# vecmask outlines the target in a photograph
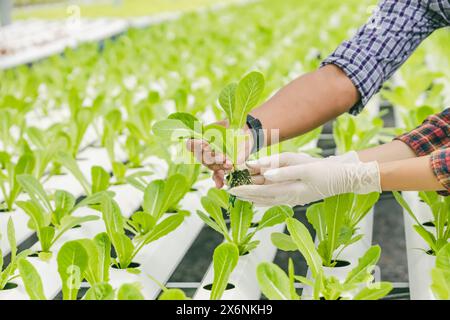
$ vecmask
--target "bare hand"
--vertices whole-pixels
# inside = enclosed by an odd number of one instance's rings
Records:
[[[187,141],[187,149],[195,154],[196,159],[213,172],[213,176],[212,176],[217,188],[222,188],[224,185],[225,175],[233,169],[233,163],[227,156],[221,153],[213,151],[210,146],[206,141],[197,139],[191,139]],[[246,140],[242,145],[238,147],[239,152],[235,165],[236,166],[242,165],[248,157],[254,141],[251,138]],[[215,124],[226,126],[227,128],[228,124],[227,121],[221,121]]]

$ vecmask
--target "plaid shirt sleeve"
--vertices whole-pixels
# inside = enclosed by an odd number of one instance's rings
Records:
[[[370,20],[358,30],[355,36],[350,41],[345,41],[327,58],[320,65],[334,64],[341,68],[351,80],[360,93],[360,101],[350,109],[350,113],[355,115],[360,112],[374,94],[378,92],[383,84],[407,59],[421,42],[435,30],[448,24],[446,20],[434,10],[430,1],[408,0],[382,0]],[[444,3],[445,1],[432,0],[431,2]]]
[[[430,116],[424,121],[422,125],[411,131],[395,138],[395,140],[399,140],[405,143],[419,156],[431,155],[431,166],[440,183],[449,191],[447,192],[442,192],[441,195],[450,195],[450,108],[446,108],[442,113]]]

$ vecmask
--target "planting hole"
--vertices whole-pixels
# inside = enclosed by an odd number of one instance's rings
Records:
[[[43,252],[44,251],[37,251],[37,252],[30,254],[29,257],[39,257],[39,254]]]
[[[429,221],[424,223],[421,225],[428,227],[435,227],[435,223],[433,221]],[[447,222],[446,221],[444,225],[447,226]]]
[[[0,209],[0,213],[8,213],[13,211],[14,209],[13,207],[13,210],[9,210],[8,207],[4,201],[0,203],[0,207],[3,207]]]
[[[15,288],[19,286],[15,283],[9,282],[7,283],[6,284],[2,290],[10,290]]]
[[[127,269],[134,268],[138,268],[140,265],[140,263],[135,262],[131,262],[127,268]],[[121,268],[118,266],[114,264],[113,266],[112,264],[112,268],[117,269],[124,269],[122,268]]]
[[[73,228],[72,226],[72,229],[76,229],[81,227],[81,226],[79,223],[77,226],[76,224]]]
[[[258,222],[253,222],[250,224],[250,228],[257,228],[259,224]]]
[[[135,236],[135,234],[129,230],[127,229],[125,229],[125,235],[129,237],[131,239],[133,239]]]
[[[332,260],[331,263],[334,264],[335,262],[334,268],[346,267],[346,266],[350,265],[350,262],[343,260]]]
[[[64,172],[61,172],[52,174],[54,176],[65,176],[68,174]]]
[[[228,283],[225,290],[230,290],[235,288],[235,285],[230,283]],[[207,284],[209,285],[205,285],[203,288],[206,290],[211,291],[212,289],[212,284]]]
[[[196,188],[190,188],[190,192],[195,192],[199,190]]]
[[[426,251],[427,256],[428,255],[435,256],[435,254],[434,250],[430,249],[431,250]]]

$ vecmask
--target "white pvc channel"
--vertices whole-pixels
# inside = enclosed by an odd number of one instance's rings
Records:
[[[415,222],[405,209],[403,211],[405,235],[408,266],[408,272],[410,295],[410,300],[434,300],[435,298],[430,288],[431,284],[431,270],[434,269],[436,257],[425,253],[430,249],[428,245],[418,233],[414,229]],[[404,198],[419,221],[421,223],[433,221],[433,216],[429,207],[425,203],[421,202],[419,197],[418,192],[413,191],[409,192],[401,192]],[[399,107],[394,107],[395,121],[397,127],[403,127],[403,123]],[[430,226],[429,231],[434,232],[434,228]]]

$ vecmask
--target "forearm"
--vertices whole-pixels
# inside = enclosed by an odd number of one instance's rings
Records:
[[[422,157],[418,157],[402,160],[379,163],[380,173],[381,187],[383,191],[391,191],[395,190],[400,191],[436,191],[445,190],[434,174],[430,164],[430,156],[424,156]]]
[[[412,149],[406,144],[398,140],[393,141],[382,145],[363,150],[357,152],[360,160],[364,162],[376,161],[380,163],[402,160],[408,159],[417,157]]]
[[[270,129],[279,130],[279,139],[282,141],[299,135],[307,132],[321,125],[347,111],[358,101],[359,97],[358,91],[350,80],[341,69],[333,65],[328,65],[314,72],[306,74],[298,78],[283,88],[269,100],[250,113],[261,121],[263,128],[267,130],[266,139],[267,144],[271,144]]]

